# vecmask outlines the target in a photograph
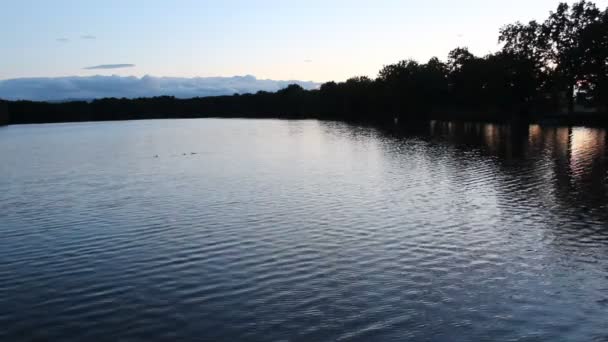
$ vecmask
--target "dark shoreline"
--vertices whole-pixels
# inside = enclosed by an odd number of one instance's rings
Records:
[[[8,107],[7,104],[2,101],[0,101],[0,126],[6,125],[10,124],[10,119],[8,111]]]
[[[348,121],[339,119],[323,118],[314,115],[308,116],[256,116],[256,117],[237,115],[231,116],[213,116],[215,115],[191,117],[177,116],[128,118],[120,119],[86,120],[52,121],[36,122],[12,122],[0,120],[0,126],[31,125],[78,123],[113,122],[128,121],[153,120],[208,119],[244,119],[267,120],[313,120],[342,122],[370,126],[403,126],[414,125],[424,122],[436,121],[441,122],[453,122],[494,124],[515,125],[531,125],[536,124],[544,126],[560,126],[583,127],[608,128],[608,118],[603,117],[608,115],[603,114],[591,117],[579,118],[568,116],[538,116],[525,119],[508,120],[492,117],[481,118],[477,117],[449,116],[436,116],[418,119],[403,120],[397,123],[382,122],[361,120],[353,121]]]
[[[213,113],[205,111],[198,113],[192,106],[185,111],[183,104],[193,101],[213,101],[214,97],[207,98],[181,99],[170,99],[177,103],[175,112],[164,108],[160,111],[146,111],[144,107],[139,111],[135,110],[127,112],[118,108],[113,108],[117,112],[92,110],[93,102],[116,101],[133,104],[141,102],[154,102],[159,98],[136,99],[132,100],[120,99],[105,99],[88,102],[81,101],[58,103],[23,101],[0,101],[0,126],[7,125],[83,122],[127,121],[134,120],[179,119],[219,118],[230,119],[283,119],[288,120],[311,119],[327,121],[338,121],[359,124],[381,126],[406,126],[434,120],[448,122],[470,122],[520,125],[525,124],[540,124],[546,126],[573,126],[608,127],[608,113],[539,114],[519,114],[495,112],[477,110],[447,109],[414,115],[397,115],[393,116],[382,114],[375,118],[347,118],[342,115],[320,114],[305,114],[296,108],[290,108],[282,112],[271,110],[266,113],[252,111],[244,112],[235,108],[234,114],[228,114],[224,108]],[[317,109],[308,113],[324,113]],[[78,112],[86,114],[78,116]],[[37,113],[46,113],[41,115]]]

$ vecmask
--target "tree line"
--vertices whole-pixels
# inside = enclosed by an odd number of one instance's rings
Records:
[[[562,112],[574,114],[581,108],[592,108],[601,113],[608,112],[608,8],[602,10],[590,1],[582,0],[571,5],[562,2],[543,22],[513,23],[500,28],[498,41],[503,45],[499,52],[477,57],[465,47],[456,48],[449,53],[446,62],[434,57],[425,63],[407,60],[384,66],[375,79],[364,76],[351,78],[344,82],[330,82],[322,84],[319,89],[307,91],[295,84],[273,93],[261,91],[256,93],[186,99],[178,99],[170,96],[133,99],[108,98],[89,101],[77,101],[61,103],[18,101],[6,102],[11,123],[22,123],[164,118],[231,117],[313,118],[361,121],[392,121],[396,119],[458,118],[479,119],[510,119]]]
[[[8,107],[6,102],[2,101],[0,101],[0,126],[8,124],[9,122]]]

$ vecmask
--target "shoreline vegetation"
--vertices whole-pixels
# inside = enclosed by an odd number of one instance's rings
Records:
[[[0,126],[9,124],[10,122],[9,116],[8,113],[8,108],[7,104],[2,101],[0,101]]]
[[[529,122],[576,125],[608,125],[608,8],[601,10],[594,3],[585,0],[569,5],[561,2],[544,22],[514,23],[502,27],[498,39],[502,46],[501,51],[481,57],[473,55],[465,46],[450,51],[446,62],[434,57],[425,63],[407,60],[382,67],[375,79],[363,76],[351,78],[344,82],[328,82],[313,90],[305,90],[298,85],[291,85],[274,93],[261,91],[254,94],[242,94],[184,99],[167,96],[148,98],[126,99],[111,98],[55,103],[27,101],[0,101],[0,124],[13,124],[174,118],[236,117],[245,118],[304,118],[381,123],[402,123],[419,120],[450,120],[516,122]]]

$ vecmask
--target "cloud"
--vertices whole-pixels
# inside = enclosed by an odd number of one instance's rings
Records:
[[[91,35],[83,35],[79,38],[83,39],[88,40],[94,40],[98,37]]]
[[[57,38],[56,41],[59,42],[64,43],[69,42],[69,39],[68,38],[60,37],[62,38]]]
[[[11,100],[17,100],[22,99],[44,101],[59,101],[69,99],[81,99],[85,100],[105,97],[130,98],[160,96],[166,95],[184,98],[251,93],[259,91],[276,91],[294,83],[301,85],[304,89],[316,89],[320,85],[314,82],[293,80],[283,81],[260,79],[250,75],[246,76],[222,77],[202,77],[190,78],[145,76],[140,78],[136,77],[108,76],[68,77],[48,78],[24,78],[4,80],[0,80],[0,98]]]
[[[84,69],[88,70],[107,69],[113,69],[126,68],[135,67],[135,64],[105,64],[101,65],[91,66],[83,68]]]

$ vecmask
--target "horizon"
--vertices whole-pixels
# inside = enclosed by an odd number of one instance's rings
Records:
[[[0,33],[4,63],[0,71],[0,81],[17,79],[102,76],[141,77],[145,76],[181,78],[232,77],[240,75],[253,75],[260,80],[298,80],[314,82],[342,81],[354,76],[375,77],[382,66],[409,58],[423,62],[434,56],[445,61],[449,50],[466,45],[475,55],[484,55],[498,50],[497,34],[500,27],[516,21],[543,20],[550,10],[554,10],[560,1],[544,0],[531,3],[520,0],[498,5],[478,0],[469,0],[456,4],[443,0],[427,4],[410,1],[387,1],[380,5],[372,6],[361,1],[352,2],[340,1],[328,4],[313,0],[305,6],[268,1],[260,5],[236,1],[217,3],[185,0],[178,3],[164,4],[159,1],[136,1],[125,4],[114,1],[76,4],[61,0],[52,4],[38,1],[21,2],[7,6],[0,15],[0,20],[11,29]],[[608,6],[608,0],[594,1],[601,8]]]
[[[254,93],[261,91],[275,92],[286,87],[291,84],[298,84],[303,88],[309,90],[318,88],[321,84],[310,81],[261,79],[251,75],[223,77],[173,77],[145,75],[141,77],[133,76],[107,75],[93,75],[91,76],[40,77],[0,80],[0,99],[9,100],[54,101],[87,100],[106,98],[136,98],[166,96],[172,96],[178,98],[189,98]]]

